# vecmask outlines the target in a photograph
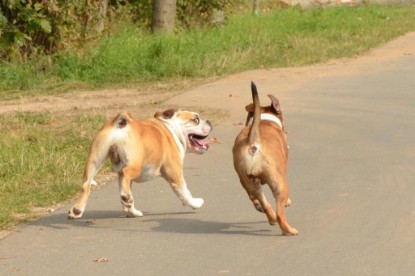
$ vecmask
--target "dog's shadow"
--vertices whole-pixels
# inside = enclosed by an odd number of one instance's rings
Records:
[[[173,218],[144,219],[143,222],[156,222],[158,225],[150,229],[155,232],[188,234],[222,234],[266,236],[276,236],[275,228],[265,229],[255,229],[254,224],[264,224],[264,221],[252,222],[231,223],[215,221],[207,221],[189,218]]]
[[[112,225],[122,226],[122,222],[118,220],[136,220],[137,225],[141,223],[148,225],[148,231],[167,233],[194,234],[221,234],[244,235],[267,236],[276,236],[278,232],[274,227],[270,227],[265,221],[249,222],[232,222],[206,221],[189,217],[197,213],[191,212],[157,213],[144,213],[144,217],[140,218],[126,218],[124,214],[120,211],[89,211],[81,219],[73,220],[68,220],[66,214],[62,213],[51,214],[37,221],[30,223],[33,225],[50,228],[57,230],[75,227],[101,228],[99,220],[117,220],[118,223]],[[143,231],[143,227],[137,227],[137,230],[125,229],[120,231]],[[263,224],[264,227],[255,227],[255,224]]]

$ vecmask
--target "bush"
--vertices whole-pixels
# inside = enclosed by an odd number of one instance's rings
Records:
[[[105,34],[111,31],[111,27],[120,23],[134,22],[144,29],[148,29],[151,24],[152,8],[152,0],[74,0],[70,1],[62,0],[2,0],[0,4],[0,58],[12,61],[19,59],[26,60],[31,57],[35,57],[40,54],[49,54],[72,47],[81,47],[87,42],[99,41]],[[181,28],[187,28],[204,25],[217,10],[221,10],[240,1],[224,0],[177,0],[177,26]]]

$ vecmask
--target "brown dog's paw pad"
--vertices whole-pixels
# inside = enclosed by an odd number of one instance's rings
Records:
[[[297,229],[293,228],[290,229],[286,232],[283,233],[283,235],[294,236],[298,235],[299,233]]]
[[[255,208],[258,212],[264,213],[264,211],[261,205],[256,205]]]

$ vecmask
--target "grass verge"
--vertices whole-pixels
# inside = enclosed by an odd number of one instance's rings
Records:
[[[101,124],[103,120],[102,116],[77,116],[73,118],[60,116],[55,116],[51,114],[17,114],[13,115],[0,116],[0,161],[0,201],[1,205],[0,212],[0,229],[4,229],[20,221],[27,221],[36,217],[35,209],[37,208],[61,203],[71,198],[78,192],[82,174],[85,157],[87,153],[91,137]]]
[[[306,10],[298,8],[276,10],[262,16],[252,16],[248,14],[231,15],[224,27],[183,32],[168,36],[153,36],[133,26],[123,26],[114,35],[102,39],[99,45],[91,45],[84,49],[58,54],[53,57],[46,57],[24,64],[0,64],[0,99],[15,98],[34,94],[59,92],[75,88],[87,88],[115,86],[119,87],[127,85],[198,78],[214,77],[251,69],[275,67],[299,66],[321,62],[340,57],[348,57],[360,54],[367,50],[415,29],[415,5],[396,6],[364,5],[356,7],[319,8]]]

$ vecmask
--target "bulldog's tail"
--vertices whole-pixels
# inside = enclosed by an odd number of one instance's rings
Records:
[[[254,112],[253,121],[249,131],[248,139],[249,145],[249,151],[251,155],[254,155],[258,148],[260,142],[259,127],[260,122],[261,118],[260,103],[258,94],[256,86],[252,81],[251,84],[251,89],[253,101],[254,108]]]
[[[113,166],[113,170],[117,171],[124,153],[122,149],[118,145],[121,140],[125,140],[128,135],[129,126],[128,126],[133,119],[129,112],[123,112],[114,117],[113,119],[106,122],[96,135],[91,143],[87,160],[84,171],[83,181],[92,185],[96,184],[94,178],[107,158],[109,157]]]

